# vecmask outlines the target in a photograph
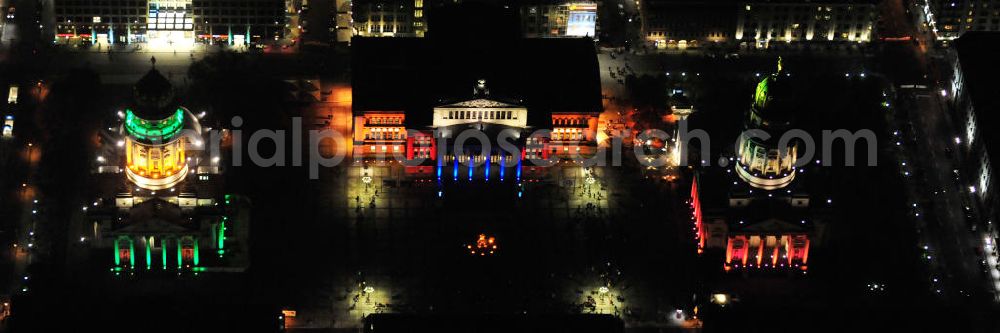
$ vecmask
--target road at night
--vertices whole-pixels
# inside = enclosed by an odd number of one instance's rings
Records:
[[[913,160],[900,160],[907,165],[900,168],[901,172],[913,172],[908,177],[916,188],[918,199],[912,203],[911,214],[925,214],[913,217],[925,226],[922,236],[930,243],[919,246],[924,250],[924,259],[932,269],[929,279],[930,290],[955,303],[960,303],[970,298],[980,301],[995,299],[995,291],[992,283],[987,280],[985,261],[981,251],[985,234],[982,228],[975,229],[975,206],[969,203],[975,199],[970,191],[972,177],[966,174],[958,159],[962,141],[950,110],[942,92],[946,87],[940,79],[948,75],[935,57],[943,52],[931,46],[934,42],[928,31],[914,27],[915,19],[904,11],[905,1],[887,1],[882,5],[883,21],[880,25],[885,36],[896,37],[910,36],[916,41],[889,41],[882,44],[883,59],[895,59],[880,63],[885,74],[894,83],[897,93],[897,100],[893,101],[902,116],[896,125],[900,130],[900,140],[909,152],[904,155]],[[901,88],[920,84],[927,88]]]

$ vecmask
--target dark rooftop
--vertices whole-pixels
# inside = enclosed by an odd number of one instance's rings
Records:
[[[137,81],[134,87],[135,111],[137,116],[143,119],[150,120],[160,120],[170,116],[177,110],[169,107],[174,100],[173,87],[169,80],[162,75],[159,71],[154,68],[148,71],[144,76]]]
[[[582,333],[593,332],[610,333],[623,332],[624,324],[620,319],[611,315],[589,314],[567,315],[522,315],[518,314],[468,315],[421,315],[399,314],[372,314],[365,318],[364,332],[478,332],[482,333],[503,332],[575,332]]]
[[[355,111],[400,110],[407,112],[407,123],[413,127],[431,124],[431,108],[453,101],[473,98],[473,86],[478,79],[486,79],[490,90],[490,98],[519,101],[529,109],[528,125],[547,124],[550,112],[578,111],[597,112],[601,110],[601,94],[597,60],[594,42],[589,39],[491,39],[478,42],[456,42],[445,39],[427,38],[355,38],[352,42],[352,62],[353,106]]]
[[[1000,133],[988,129],[1000,124],[1000,116],[997,112],[1000,108],[1000,86],[995,82],[1000,76],[1000,67],[996,66],[997,54],[1000,54],[1000,32],[970,32],[965,34],[955,42],[955,46],[964,81],[964,88],[969,99],[967,102],[972,103],[977,123],[978,132],[982,137],[985,148],[995,164],[1000,157]]]

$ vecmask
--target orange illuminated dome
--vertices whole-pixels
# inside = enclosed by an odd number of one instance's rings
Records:
[[[122,115],[124,119],[121,132],[124,137],[125,169],[127,178],[137,186],[150,190],[160,190],[170,188],[183,181],[189,170],[187,153],[191,145],[202,146],[201,128],[197,118],[186,108],[173,104],[172,85],[157,71],[153,68],[137,83],[134,90],[136,103],[134,108],[126,109]]]

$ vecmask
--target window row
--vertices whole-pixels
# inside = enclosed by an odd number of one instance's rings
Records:
[[[399,117],[370,117],[366,119],[368,124],[388,124],[401,125],[403,122],[403,118]]]
[[[491,120],[503,120],[516,119],[516,118],[512,111],[448,111],[448,115],[446,119],[475,120],[480,120],[484,119]]]

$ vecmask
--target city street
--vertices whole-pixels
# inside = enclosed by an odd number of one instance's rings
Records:
[[[965,208],[972,198],[968,188],[965,184],[953,152],[962,148],[955,141],[956,136],[940,95],[927,90],[902,90],[899,94],[899,107],[905,116],[902,128],[909,151],[905,156],[910,158],[899,162],[909,164],[901,169],[915,182],[918,200],[913,207],[914,219],[921,221],[925,228],[922,233],[928,243],[925,251],[926,259],[932,267],[938,267],[939,274],[931,277],[933,292],[946,293],[948,298],[964,298],[972,294],[981,299],[993,299],[993,290],[986,281],[982,262],[985,258],[976,251],[982,244],[985,234],[980,230],[971,230],[977,222],[967,220]]]
[[[899,116],[895,117],[896,138],[901,146],[900,171],[908,178],[907,186],[912,189],[910,207],[924,245],[919,245],[932,273],[928,280],[931,291],[953,302],[965,302],[970,298],[979,301],[995,300],[995,283],[987,280],[986,258],[982,256],[986,233],[977,220],[970,180],[974,178],[965,173],[971,170],[961,165],[962,140],[943,92],[944,87],[940,78],[948,76],[935,57],[941,51],[933,47],[933,37],[930,31],[913,25],[923,19],[906,14],[904,1],[895,0],[883,2],[882,9],[884,16],[881,26],[884,36],[911,36],[916,42],[886,42],[883,46],[883,56],[894,58],[892,62],[883,62],[885,74],[896,87],[896,100],[892,102]],[[919,13],[921,8],[911,7],[911,14]],[[914,85],[924,88],[900,88]]]

